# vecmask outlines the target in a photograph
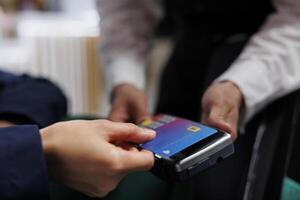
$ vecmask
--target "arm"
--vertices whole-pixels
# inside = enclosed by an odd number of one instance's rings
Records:
[[[226,72],[217,80],[229,80],[235,83],[240,89],[243,94],[245,103],[245,113],[244,120],[247,121],[255,114],[272,101],[285,95],[299,88],[300,86],[300,67],[299,69],[300,59],[299,47],[300,45],[300,1],[296,0],[283,0],[281,1],[277,1],[276,5],[277,11],[271,15],[258,33],[254,35],[244,51],[227,72]]]
[[[9,121],[15,124],[36,124],[40,126],[40,127],[44,127],[55,122],[59,120],[66,115],[67,105],[66,99],[64,95],[60,89],[48,80],[30,77],[26,75],[20,76],[15,75],[7,72],[0,71],[0,120],[4,120]]]
[[[123,83],[128,83],[133,85],[139,89],[144,89],[145,83],[145,68],[147,56],[150,45],[150,40],[154,32],[156,24],[161,16],[158,0],[120,0],[116,1],[106,0],[98,0],[98,6],[101,19],[101,37],[103,38],[101,47],[102,49],[101,53],[107,78],[106,83],[110,92],[114,87]]]
[[[132,144],[139,144],[151,140],[155,135],[154,131],[142,129],[132,124],[116,123],[103,120],[97,120],[95,121],[73,121],[54,124],[39,131],[38,126],[17,126],[0,129],[0,199],[38,199],[45,200],[49,198],[48,191],[48,179],[47,170],[50,179],[59,182],[88,195],[94,197],[102,197],[114,189],[124,176],[133,171],[148,170],[154,165],[154,158],[152,153],[144,150],[139,150]]]
[[[154,158],[153,153],[143,150],[138,150],[135,144],[140,144],[150,140],[155,136],[155,131],[142,129],[132,124],[110,122],[105,120],[85,121],[78,121],[61,122],[41,130],[42,142],[49,172],[49,177],[53,180],[62,183],[69,187],[79,191],[91,197],[103,197],[115,188],[122,179],[129,173],[134,171],[149,170],[154,164]]]
[[[14,126],[16,127],[4,128],[0,128],[0,199],[39,199],[44,200],[48,199],[48,180],[46,163],[44,157],[38,127],[34,126]]]
[[[148,117],[147,103],[147,99],[143,91],[145,84],[145,68],[151,37],[155,30],[155,26],[161,15],[158,0],[120,0],[116,1],[106,0],[99,0],[98,4],[101,20],[102,51],[101,52],[103,60],[106,82],[106,88],[108,92],[112,97],[112,108],[108,118],[113,121],[124,122],[132,122],[136,123],[143,119]]]
[[[252,117],[269,103],[300,87],[300,56],[299,52],[300,40],[300,1],[296,0],[278,0],[276,3],[276,12],[271,15],[262,27],[260,31],[254,35],[242,53],[229,69],[215,81],[215,83],[207,90],[202,99],[204,121],[210,124],[230,132],[236,138],[237,128],[239,117],[241,125],[250,120]],[[244,102],[244,109],[243,116],[240,116],[240,109]]]

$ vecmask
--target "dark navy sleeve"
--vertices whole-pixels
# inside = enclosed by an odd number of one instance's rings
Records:
[[[65,97],[62,91],[56,86],[51,82],[47,80],[39,78],[33,78],[26,75],[21,76],[17,76],[6,72],[0,71],[0,120],[5,120],[13,122],[17,124],[36,124],[40,126],[40,127],[44,127],[55,122],[59,120],[66,115],[67,109],[67,102]]]
[[[17,126],[6,128],[1,128],[0,131],[0,200],[21,200],[25,199],[44,200],[49,200],[47,169],[45,159],[43,153],[39,131],[38,127],[34,125],[26,125],[22,126]]]

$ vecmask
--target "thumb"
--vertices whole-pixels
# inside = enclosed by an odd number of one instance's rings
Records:
[[[223,106],[213,105],[208,112],[208,114],[202,116],[206,116],[205,117],[202,121],[203,123],[214,127],[222,130],[226,132],[230,133],[232,132],[232,128],[230,124],[227,122],[227,118],[229,113],[229,108],[228,110],[226,106]]]
[[[133,124],[127,123],[113,123],[113,125],[111,128],[111,130],[108,135],[111,140],[119,142],[130,142],[138,144],[148,142],[146,141],[152,140],[155,136],[156,135],[155,131],[148,129],[141,128]]]
[[[153,166],[155,161],[153,153],[145,150],[140,150],[142,151],[133,150],[135,151],[122,151],[120,158],[123,159],[124,167],[127,171],[143,171],[150,170]]]

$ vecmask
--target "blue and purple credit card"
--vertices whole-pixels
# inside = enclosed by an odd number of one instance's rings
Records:
[[[149,128],[155,130],[157,134],[155,139],[141,145],[142,148],[164,157],[170,157],[178,153],[192,145],[218,132],[217,130],[189,120],[162,114],[154,117],[150,119],[144,121],[139,125],[142,127]]]

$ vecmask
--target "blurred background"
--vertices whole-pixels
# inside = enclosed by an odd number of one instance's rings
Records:
[[[109,109],[107,97],[103,89],[104,87],[100,57],[97,49],[101,39],[99,23],[100,19],[96,9],[96,0],[0,0],[0,68],[12,72],[20,74],[25,73],[50,79],[61,87],[67,96],[69,101],[69,110],[71,114],[88,114],[105,116]],[[153,51],[150,56],[150,66],[148,73],[148,81],[149,83],[147,91],[150,95],[150,110],[152,109],[156,99],[156,90],[160,72],[163,65],[171,50],[172,44],[168,39],[160,38],[155,41]]]

